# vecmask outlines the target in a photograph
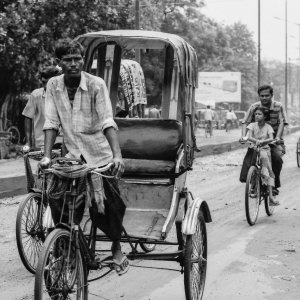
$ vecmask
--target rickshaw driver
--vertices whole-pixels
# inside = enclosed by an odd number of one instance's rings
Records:
[[[116,132],[117,126],[114,121],[112,109],[107,88],[104,81],[100,78],[89,74],[83,71],[83,56],[84,50],[81,44],[75,41],[68,39],[63,39],[58,42],[55,49],[55,54],[59,65],[62,69],[63,74],[49,80],[47,87],[45,110],[45,122],[44,126],[45,138],[45,156],[40,162],[41,168],[46,168],[50,165],[51,150],[53,146],[59,125],[61,125],[65,140],[66,146],[69,152],[67,156],[71,158],[80,158],[88,164],[94,166],[103,166],[113,161],[112,173],[118,180],[124,171],[124,164]],[[110,191],[105,190],[105,194],[117,196],[106,200],[105,213],[108,217],[105,220],[104,229],[99,226],[113,242],[111,247],[115,269],[120,276],[128,270],[129,265],[127,257],[122,253],[120,243],[122,228],[122,222],[125,211],[125,206],[119,194],[117,182],[115,179],[108,179]],[[109,208],[108,202],[112,201],[115,209]],[[101,218],[99,212],[96,216]]]
[[[278,188],[281,186],[280,181],[280,173],[282,168],[283,162],[282,157],[285,153],[284,143],[282,137],[285,125],[288,125],[286,114],[284,109],[281,103],[273,100],[273,90],[272,86],[268,85],[263,85],[258,88],[258,93],[260,100],[250,106],[242,123],[242,137],[246,136],[246,128],[252,121],[254,117],[254,111],[256,107],[261,106],[268,108],[270,112],[270,119],[266,122],[271,125],[274,131],[275,141],[277,142],[276,145],[271,145],[271,153],[272,167],[275,177],[275,186],[273,192],[276,196],[279,193]],[[248,167],[251,163],[252,153],[249,148],[244,160],[240,176],[240,182],[245,182],[247,177]]]

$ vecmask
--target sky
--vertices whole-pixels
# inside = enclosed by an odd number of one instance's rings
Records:
[[[293,63],[299,62],[300,50],[300,0],[260,0],[261,32],[261,58],[270,60],[274,59],[285,62],[285,1],[287,1],[287,56],[289,61]],[[248,29],[253,33],[253,38],[257,46],[258,38],[258,4],[259,0],[206,0],[206,7],[201,11],[207,16],[225,25],[229,25],[239,21],[247,25]],[[299,25],[293,24],[298,23]]]

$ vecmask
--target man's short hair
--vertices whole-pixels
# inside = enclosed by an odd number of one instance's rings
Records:
[[[269,85],[263,85],[259,87],[258,90],[258,95],[260,95],[261,91],[268,90],[269,90],[271,95],[273,96],[273,87]]]
[[[82,45],[77,41],[72,40],[68,38],[64,39],[62,39],[58,40],[58,41],[55,48],[55,56],[59,59],[60,59],[65,55],[77,53],[79,52],[83,57],[84,53],[84,49]]]
[[[43,78],[48,79],[55,76],[59,75],[60,72],[58,68],[54,66],[45,66],[47,67],[43,67],[40,72],[40,76]]]

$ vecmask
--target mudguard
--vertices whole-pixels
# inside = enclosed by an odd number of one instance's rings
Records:
[[[207,203],[199,198],[195,198],[194,200],[188,201],[187,200],[188,205],[182,224],[182,233],[185,235],[191,235],[195,233],[198,214],[200,209],[202,210],[204,217],[206,223],[212,222],[212,220],[209,208]]]

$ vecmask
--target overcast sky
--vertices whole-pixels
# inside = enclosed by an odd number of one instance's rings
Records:
[[[261,57],[268,59],[275,59],[285,62],[285,0],[260,0],[261,14]],[[253,37],[257,46],[258,26],[258,0],[206,0],[206,6],[203,10],[203,13],[219,22],[226,24],[232,24],[238,21],[240,21],[245,24],[253,34]],[[300,37],[300,0],[287,0],[287,16],[288,24],[287,28],[288,32],[288,57],[295,63],[299,57]],[[294,24],[292,23],[299,23],[299,26]],[[279,18],[283,20],[275,19]]]

